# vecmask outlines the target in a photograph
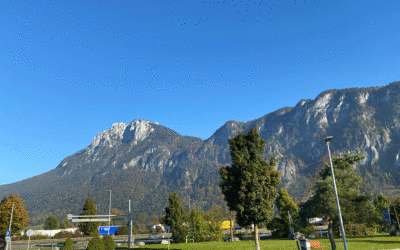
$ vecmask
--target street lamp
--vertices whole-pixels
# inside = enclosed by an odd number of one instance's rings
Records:
[[[109,236],[110,228],[110,219],[111,205],[111,194],[112,190],[106,190],[110,192],[110,201],[109,210],[109,214],[108,229],[108,234]]]
[[[343,225],[341,213],[337,191],[334,175],[334,173],[331,156],[329,147],[329,143],[332,139],[334,137],[330,136],[325,139],[325,140],[327,143],[328,150],[330,163],[331,170],[333,182],[335,194],[337,207],[338,211],[340,224],[341,228],[342,237],[344,246],[344,249],[347,250],[347,246],[346,242],[345,233]]]

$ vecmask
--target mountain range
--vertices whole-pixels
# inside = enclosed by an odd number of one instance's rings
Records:
[[[388,194],[397,196],[400,180],[400,81],[381,87],[338,89],[326,90],[313,99],[300,100],[295,107],[285,107],[248,122],[228,121],[206,140],[189,136],[183,136],[159,123],[146,120],[135,120],[130,123],[115,123],[109,129],[99,133],[87,147],[63,159],[57,167],[43,174],[11,184],[1,186],[0,192],[6,195],[10,193],[20,194],[29,213],[32,225],[42,224],[49,215],[56,215],[60,220],[68,214],[79,214],[87,197],[95,199],[100,214],[108,214],[109,194],[108,190],[112,190],[112,206],[124,211],[128,210],[128,198],[132,200],[134,221],[144,211],[149,217],[153,214],[159,216],[163,215],[169,192],[177,192],[185,209],[189,207],[189,198],[191,206],[206,210],[214,204],[225,206],[218,184],[220,179],[218,171],[220,167],[231,163],[228,139],[233,138],[238,132],[247,133],[251,128],[256,127],[260,135],[266,142],[263,158],[268,158],[273,154],[277,160],[277,168],[282,174],[282,188],[288,189],[289,193],[298,202],[306,200],[311,194],[306,191],[307,183],[318,171],[322,157],[327,155],[326,136],[333,136],[330,146],[331,151],[342,155],[349,152],[364,152],[365,160],[356,166],[358,173],[362,176],[364,183],[363,191],[376,192],[379,188]]]

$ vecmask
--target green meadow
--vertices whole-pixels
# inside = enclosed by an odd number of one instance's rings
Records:
[[[393,236],[391,237],[378,235],[380,236],[367,236],[350,237],[346,238],[348,250],[365,249],[371,250],[386,249],[393,249],[400,248],[400,236]],[[170,250],[198,250],[227,249],[255,250],[255,241],[241,241],[239,242],[210,242],[192,243],[170,244]],[[276,250],[280,249],[287,250],[298,250],[297,246],[295,241],[283,240],[285,239],[276,240],[270,239],[272,240],[261,240],[260,243],[261,250]],[[147,249],[168,249],[167,245],[156,244],[158,245],[154,245],[140,246],[140,248]],[[331,250],[329,239],[326,238],[322,239],[315,239],[321,242],[320,246],[324,246],[323,250]],[[343,242],[339,239],[336,239],[337,250],[344,250]],[[120,249],[124,249],[124,247],[120,247]]]

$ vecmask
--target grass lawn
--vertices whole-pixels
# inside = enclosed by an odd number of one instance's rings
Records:
[[[348,250],[369,249],[367,250],[392,249],[400,248],[400,236],[391,236],[393,237],[379,235],[377,236],[366,236],[346,237]],[[217,249],[215,250],[224,249],[232,249],[255,250],[255,241],[241,241],[239,242],[212,242],[171,244],[169,249],[182,250],[208,250]],[[295,241],[283,240],[260,240],[260,246],[262,250],[276,250],[280,249],[287,250],[298,250]],[[156,244],[158,245],[153,245],[141,246],[142,249],[168,249],[167,245]],[[315,239],[321,242],[321,246],[325,246],[323,250],[331,250],[329,239],[326,238],[322,239]],[[336,245],[338,250],[344,250],[342,239],[335,239]],[[116,249],[127,249],[122,246]]]

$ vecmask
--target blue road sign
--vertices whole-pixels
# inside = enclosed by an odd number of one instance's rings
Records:
[[[6,237],[10,237],[11,235],[11,231],[7,231],[6,233]]]
[[[170,226],[166,226],[166,230],[169,231],[170,230]]]
[[[107,235],[108,233],[108,229],[109,227],[107,226],[100,226],[99,229],[99,234],[102,235]],[[114,234],[117,229],[120,226],[110,226],[110,231],[109,234]]]

